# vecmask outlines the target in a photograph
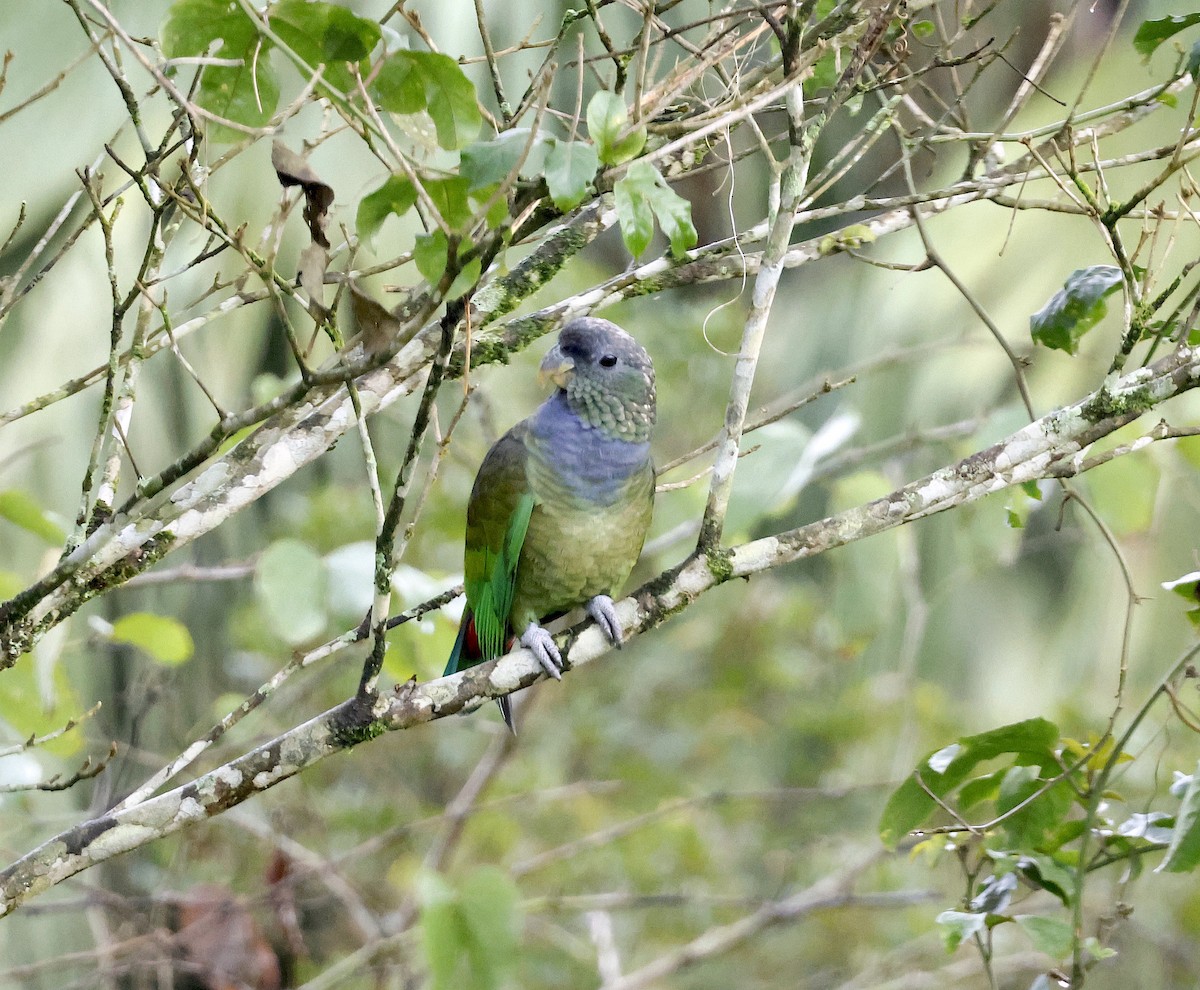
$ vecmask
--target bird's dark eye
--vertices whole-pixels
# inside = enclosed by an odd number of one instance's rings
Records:
[[[608,354],[600,358],[599,363],[602,367],[609,368],[613,367],[616,365],[618,358],[614,355]]]

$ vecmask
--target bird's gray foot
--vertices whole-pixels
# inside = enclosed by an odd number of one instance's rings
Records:
[[[587,612],[596,622],[615,647],[621,648],[623,640],[620,622],[617,617],[613,600],[608,595],[597,595],[588,601],[585,607]]]
[[[561,673],[563,662],[560,652],[551,635],[543,628],[534,622],[530,623],[520,638],[521,645],[532,652],[548,675],[557,680],[561,680]]]

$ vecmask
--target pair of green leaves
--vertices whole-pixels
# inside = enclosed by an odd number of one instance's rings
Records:
[[[406,115],[424,112],[432,119],[440,147],[457,150],[477,135],[482,122],[473,87],[454,60],[444,54],[420,51],[395,51],[385,57],[372,77],[370,58],[383,39],[380,25],[335,3],[281,0],[263,11],[264,31],[235,0],[178,0],[172,6],[162,32],[163,50],[169,58],[211,56],[229,64],[205,65],[196,98],[201,107],[222,118],[251,127],[261,127],[270,120],[279,103],[280,85],[277,64],[280,44],[287,48],[286,56],[308,80],[323,66],[324,93],[349,98],[356,92],[359,79],[368,79],[367,88],[372,99],[389,112]],[[218,139],[238,136],[218,127],[211,135]]]
[[[613,187],[615,207],[626,247],[635,258],[644,252],[652,240],[656,220],[669,240],[672,253],[679,256],[697,243],[697,233],[692,222],[690,204],[672,190],[658,169],[649,162],[640,161],[633,163]],[[631,160],[641,153],[646,143],[647,133],[644,124],[631,125],[623,100],[614,93],[597,92],[589,103],[586,116],[590,136],[595,143],[598,159],[606,165],[615,166]]]
[[[428,284],[437,286],[451,261],[457,265],[458,271],[447,293],[447,298],[456,298],[477,281],[481,271],[480,259],[470,256],[470,242],[457,238],[452,259],[450,239],[440,226],[429,233],[417,234],[413,242],[413,260],[419,272]],[[461,174],[431,179],[422,182],[422,188],[433,206],[451,231],[463,231],[477,211],[486,204],[494,187],[473,190],[471,180]],[[418,201],[418,189],[408,177],[395,174],[360,201],[356,221],[359,237],[368,242],[373,238],[388,217],[405,215]],[[487,220],[495,228],[507,214],[507,204],[500,198],[489,212]]]
[[[880,830],[883,841],[891,847],[927,820],[954,791],[957,806],[965,811],[987,800],[993,801],[1000,816],[1014,811],[1043,785],[1045,780],[1058,774],[1059,765],[1055,750],[1060,738],[1057,727],[1040,717],[962,739],[929,755],[891,796],[882,815]],[[1006,820],[1006,827],[1018,843],[1042,836],[1062,817],[1071,800],[1066,784],[1061,782]],[[1009,764],[998,772],[975,774],[982,763],[1003,758]]]
[[[586,197],[600,165],[598,147],[589,141],[560,139],[532,133],[530,128],[513,128],[498,135],[489,141],[472,144],[463,150],[460,171],[474,190],[493,188],[516,172],[520,177],[543,174],[552,200],[559,211],[567,212],[578,206]]]
[[[943,940],[948,950],[952,951],[965,940],[981,934],[1002,921],[1014,920],[1031,940],[1036,949],[1055,959],[1062,959],[1071,953],[1074,940],[1073,926],[1065,920],[1043,915],[1017,915],[1010,918],[1000,913],[945,911],[938,915],[936,921],[942,928]]]

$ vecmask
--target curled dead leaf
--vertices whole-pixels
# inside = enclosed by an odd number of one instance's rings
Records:
[[[310,314],[316,322],[323,323],[328,319],[329,311],[324,299],[324,279],[328,264],[329,254],[325,246],[319,243],[311,243],[301,254],[299,261],[298,281],[307,295]]]
[[[355,282],[349,282],[348,287],[354,317],[361,333],[364,350],[369,354],[378,354],[404,345],[414,336],[418,327],[414,324],[404,322],[366,293]]]
[[[334,200],[334,190],[320,178],[304,158],[284,145],[280,140],[274,140],[272,147],[272,165],[282,186],[300,186],[305,197],[303,216],[314,242],[327,249],[331,246],[325,233],[329,222],[328,211]]]

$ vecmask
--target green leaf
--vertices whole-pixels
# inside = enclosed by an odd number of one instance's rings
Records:
[[[436,990],[467,987],[471,990],[496,990],[506,984],[516,961],[519,935],[518,890],[506,874],[494,866],[475,870],[456,891],[439,875],[424,875],[418,879],[417,889],[421,907],[420,915],[422,942],[432,987]]]
[[[1114,957],[1119,953],[1114,949],[1100,944],[1097,938],[1093,936],[1090,936],[1084,940],[1084,950],[1092,958],[1099,961]]]
[[[171,7],[162,29],[161,40],[164,53],[168,58],[204,55],[209,52],[215,42],[221,42],[219,54],[223,57],[241,57],[258,43],[259,37],[256,26],[235,0],[178,0]]]
[[[170,58],[212,55],[225,59],[241,59],[243,64],[234,66],[204,66],[195,98],[201,106],[220,117],[251,127],[263,126],[273,115],[279,99],[279,84],[269,58],[271,43],[260,36],[254,24],[238,4],[229,0],[179,0],[171,9],[162,31],[163,52]],[[233,140],[241,136],[239,132],[218,126],[209,128],[209,137],[217,140]]]
[[[37,536],[49,544],[60,546],[66,541],[66,535],[62,528],[54,522],[32,496],[20,489],[10,489],[0,493],[0,517]]]
[[[268,9],[269,25],[283,41],[315,71],[321,65],[325,66],[324,79],[344,93],[352,93],[357,85],[350,64],[358,65],[358,74],[365,76],[370,68],[366,58],[382,38],[378,22],[358,17],[344,6],[309,0],[283,0]]]
[[[111,640],[136,647],[161,664],[168,666],[176,666],[190,659],[194,652],[194,643],[188,628],[175,618],[142,612],[127,614],[117,620],[112,627]]]
[[[639,184],[632,168],[628,173],[614,184],[614,202],[624,241],[631,254],[636,258],[647,248],[653,236],[654,224],[654,215],[644,186]]]
[[[460,888],[459,897],[462,916],[468,935],[467,953],[473,976],[472,987],[499,987],[513,967],[517,957],[520,927],[518,909],[519,891],[508,875],[497,867],[485,866],[469,875]]]
[[[982,913],[973,913],[954,911],[946,911],[939,914],[936,919],[937,924],[943,926],[942,936],[947,951],[952,952],[965,940],[984,930],[986,925],[986,915]]]
[[[382,186],[365,196],[360,202],[356,218],[356,227],[361,239],[368,241],[376,234],[386,219],[391,216],[401,216],[414,206],[417,196],[414,186],[408,179],[401,176],[393,175],[388,178]]]
[[[273,116],[279,100],[280,90],[276,74],[267,57],[265,47],[258,54],[248,53],[246,66],[239,68],[212,66],[205,68],[199,91],[199,103],[220,117],[251,127],[264,127]],[[209,128],[208,136],[216,140],[229,141],[242,140],[246,135],[231,128],[218,126]]]
[[[812,67],[810,74],[803,79],[802,85],[805,96],[812,96],[821,91],[832,88],[838,78],[843,54],[838,48],[832,48],[823,54]]]
[[[1191,872],[1200,861],[1200,764],[1185,791],[1167,852],[1163,861],[1154,872]]]
[[[443,276],[449,261],[449,246],[445,234],[439,230],[431,234],[417,236],[414,240],[413,254],[415,264],[422,276],[430,286],[436,286]],[[456,299],[477,284],[482,270],[481,260],[477,257],[468,261],[455,276],[447,290],[447,299]]]
[[[418,235],[414,240],[413,257],[418,270],[429,285],[434,287],[439,282],[446,268],[448,256],[448,242],[445,234],[440,229],[431,234]]]
[[[678,255],[697,242],[697,234],[691,220],[690,204],[671,189],[657,169],[647,162],[635,162],[614,186],[614,200],[626,245],[635,257],[639,256],[649,244],[653,231],[653,219],[657,219],[670,240],[672,252]]]
[[[607,91],[598,91],[589,102],[586,117],[589,135],[596,146],[599,159],[606,165],[618,165],[630,160],[640,153],[645,144],[647,135],[645,126],[640,124],[625,134],[629,122],[628,111],[621,96]]]
[[[1047,891],[1060,900],[1067,907],[1071,906],[1076,879],[1075,874],[1051,857],[1042,853],[1032,853],[1021,856],[1016,866],[1025,879],[1032,885]]]
[[[402,50],[392,53],[383,63],[370,89],[385,109],[393,113],[410,114],[426,110],[434,122],[439,145],[448,150],[458,149],[476,137],[482,124],[482,116],[477,105],[475,89],[456,62],[450,56],[440,53]]]
[[[1182,15],[1172,16],[1143,21],[1134,36],[1134,48],[1147,61],[1159,45],[1177,33],[1200,22],[1200,13],[1190,13]]]
[[[382,108],[392,113],[406,115],[418,113],[425,110],[427,105],[424,77],[421,71],[421,63],[415,52],[401,51],[394,53],[384,60],[368,88]]]
[[[935,26],[933,22],[929,20],[920,20],[911,23],[910,30],[915,37],[923,39],[932,36],[935,31]]]
[[[935,797],[942,798],[964,781],[979,763],[999,756],[1012,754],[1024,758],[1023,762],[1050,762],[1054,760],[1053,748],[1058,738],[1058,728],[1047,720],[1034,718],[961,739],[958,743],[934,752],[919,763],[913,774],[892,793],[880,821],[880,835],[885,844],[894,847],[903,836],[923,823],[938,806]]]
[[[412,53],[426,56],[425,82],[428,111],[435,124],[439,143],[444,149],[455,149],[461,147],[476,137],[482,124],[482,116],[479,110],[474,87],[451,56],[438,53]]]
[[[651,197],[651,206],[659,223],[669,240],[672,254],[678,258],[697,243],[698,235],[692,221],[690,203],[672,190],[660,176],[660,183],[656,187]]]
[[[1070,819],[1059,824],[1045,841],[1044,848],[1048,851],[1052,852],[1059,849],[1078,838],[1087,830],[1087,822],[1082,819]]]
[[[0,728],[4,731],[6,741],[12,741],[14,732],[19,739],[61,730],[68,719],[77,717],[86,707],[77,696],[68,665],[51,656],[57,648],[52,633],[39,643],[32,656],[6,670],[0,680]],[[64,756],[78,752],[86,741],[86,732],[72,731],[59,736],[42,747],[55,755]],[[25,586],[19,581],[14,587],[5,579],[2,594],[6,597]],[[59,627],[65,639],[71,632],[65,623]]]
[[[577,141],[569,142],[555,141],[546,155],[545,174],[548,190],[556,208],[564,212],[573,209],[583,201],[599,167],[599,157],[595,146],[587,142]]]
[[[430,179],[423,181],[424,189],[442,217],[451,229],[456,230],[465,226],[472,218],[473,210],[468,198],[469,179],[461,176],[453,176],[445,179]]]
[[[1200,571],[1193,571],[1174,580],[1161,583],[1163,589],[1171,591],[1193,604],[1200,600]]]
[[[1062,959],[1071,954],[1074,947],[1074,931],[1072,926],[1064,920],[1045,916],[1031,915],[1016,915],[1015,920],[1028,936],[1036,949],[1055,959]]]
[[[457,969],[465,949],[466,932],[456,905],[453,889],[439,876],[434,874],[423,874],[418,878],[417,891],[420,902],[420,920],[421,940],[428,966],[431,985],[436,990],[453,987]]]
[[[283,539],[270,545],[259,559],[254,578],[254,586],[270,629],[287,644],[296,645],[310,640],[320,634],[326,625],[325,604],[325,574],[323,562],[315,550],[299,540]]]
[[[526,147],[530,145],[530,128],[515,128],[497,135],[489,141],[472,143],[462,150],[460,174],[468,180],[471,193],[495,185],[507,178],[522,161]],[[539,137],[534,139],[531,151],[544,139]]]
[[[1104,299],[1122,284],[1121,269],[1108,265],[1097,265],[1089,268],[1076,270],[1068,277],[1063,289],[1056,293],[1045,306],[1029,319],[1032,339],[1054,349],[1061,349],[1070,354],[1076,353],[1079,341],[1085,333],[1097,324],[1108,311]]]
[[[600,160],[610,163],[608,156],[622,129],[628,121],[628,112],[622,98],[614,93],[602,90],[595,93],[589,102],[586,112],[586,119],[589,135],[598,148]]]
[[[458,298],[478,283],[482,270],[482,263],[480,257],[475,257],[466,263],[455,277],[447,291],[446,298],[452,300]]]

